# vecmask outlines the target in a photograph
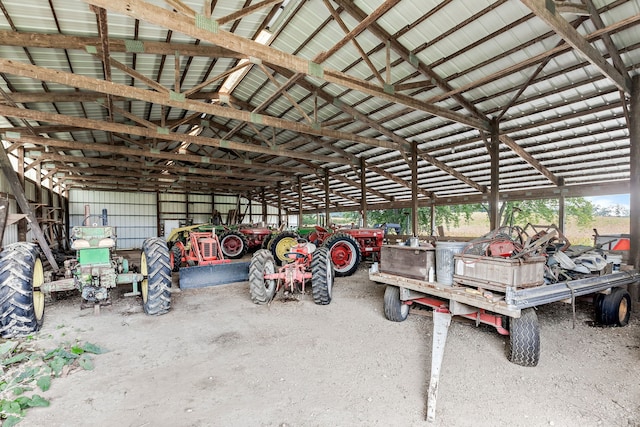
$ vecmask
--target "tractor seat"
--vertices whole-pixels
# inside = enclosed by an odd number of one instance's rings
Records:
[[[110,248],[115,246],[115,240],[112,238],[102,238],[98,243],[98,247],[101,248]]]
[[[77,239],[72,242],[71,247],[71,248],[75,250],[86,249],[91,247],[90,242],[84,239]]]

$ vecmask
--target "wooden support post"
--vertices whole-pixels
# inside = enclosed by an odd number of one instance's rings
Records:
[[[491,136],[489,144],[489,152],[491,160],[491,179],[489,205],[490,229],[494,230],[498,228],[500,223],[499,214],[499,134],[499,122],[494,119],[491,123]]]
[[[161,219],[162,212],[161,211],[160,194],[161,193],[157,192],[155,193],[156,199],[156,236],[160,236],[160,230],[163,230]],[[167,235],[169,234],[166,232],[171,230],[164,230],[164,234]]]
[[[630,243],[629,264],[633,265],[635,269],[640,268],[640,75],[635,75],[632,81],[632,90],[630,108],[631,113],[629,126],[630,136]],[[639,300],[639,283],[628,286],[634,305]]]
[[[24,175],[25,171],[24,162],[24,147],[20,146],[17,151],[18,157],[18,166],[17,173],[19,182],[23,192],[25,188],[25,179]],[[17,224],[18,236],[18,240],[22,242],[27,242],[27,231],[28,231],[26,219],[21,219]],[[27,212],[21,206],[19,209],[20,213],[27,214]]]
[[[362,215],[361,217],[362,221],[362,227],[365,228],[367,227],[367,202],[366,197],[367,193],[366,174],[366,163],[364,158],[360,158],[360,182],[361,198],[360,207]]]
[[[188,220],[190,215],[189,202],[189,194],[188,190],[185,194],[185,212],[186,220]]]
[[[325,228],[329,228],[331,224],[330,213],[330,207],[329,209],[330,204],[329,177],[329,173],[328,169],[324,169],[324,178],[325,200]]]
[[[303,207],[302,190],[300,177],[298,175],[297,180],[298,204],[298,227],[302,227],[303,223]]]
[[[413,142],[411,146],[411,170],[412,192],[412,205],[411,209],[412,229],[412,235],[416,238],[418,235],[418,175],[417,171],[418,165],[418,157],[417,142]]]
[[[436,207],[435,203],[432,203],[430,207],[430,235],[432,236],[436,235]]]
[[[278,195],[277,204],[278,218],[277,222],[277,226],[281,228],[282,222],[282,204],[281,191],[280,182],[277,182],[276,187],[277,197]]]
[[[268,221],[267,211],[268,209],[267,205],[265,192],[264,188],[262,188],[261,195],[262,216],[262,221],[264,226],[266,226]]]
[[[558,228],[560,232],[564,234],[565,230],[566,215],[565,210],[565,198],[564,194],[561,193],[559,197],[559,202],[558,200],[559,205],[558,218]]]

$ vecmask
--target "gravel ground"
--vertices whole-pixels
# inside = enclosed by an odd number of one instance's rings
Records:
[[[127,287],[114,292],[114,303],[96,316],[92,310],[81,310],[78,296],[48,304],[44,325],[32,345],[44,349],[86,341],[105,347],[110,352],[94,357],[95,367],[93,371],[80,371],[53,380],[51,389],[42,395],[52,403],[47,408],[30,408],[21,426],[424,426],[431,360],[432,322],[429,311],[414,309],[407,320],[398,324],[385,319],[383,311],[384,286],[369,281],[365,264],[352,277],[336,279],[332,304],[325,306],[314,305],[311,295],[301,295],[296,301],[279,296],[267,307],[251,303],[247,283],[174,291],[171,312],[158,318],[143,315],[139,299],[122,296]],[[578,301],[574,329],[571,306],[559,302],[539,308],[542,352],[538,366],[526,368],[509,363],[504,355],[508,338],[499,335],[493,328],[455,319],[450,328],[441,373],[435,425],[447,426],[640,426],[640,319],[635,312],[627,328],[593,328],[593,309],[589,301]]]

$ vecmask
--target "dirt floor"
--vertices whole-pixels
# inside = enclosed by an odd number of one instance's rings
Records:
[[[365,264],[352,278],[337,278],[331,305],[315,306],[310,295],[284,301],[281,294],[267,307],[252,304],[246,283],[176,291],[173,295],[171,313],[156,318],[144,315],[139,300],[120,296],[97,317],[92,310],[81,310],[78,296],[47,305],[45,323],[33,345],[46,350],[64,344],[87,341],[108,348],[108,353],[94,356],[94,371],[81,371],[53,380],[50,390],[41,394],[52,403],[47,408],[30,408],[20,426],[372,426],[425,426],[426,400],[430,371],[433,322],[428,311],[413,312],[404,323],[386,321],[383,311],[384,286],[369,281]],[[530,369],[509,363],[504,355],[507,339],[491,328],[462,321],[452,322],[444,356],[436,414],[436,426],[640,426],[640,317],[634,312],[629,326],[622,328],[592,327],[593,314],[590,302],[578,302],[574,330],[571,307],[560,302],[539,308],[542,349],[539,366]]]

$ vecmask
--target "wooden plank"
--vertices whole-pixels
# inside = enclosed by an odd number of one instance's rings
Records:
[[[36,217],[28,201],[14,169],[1,141],[0,144],[0,166],[11,188],[18,205],[24,214],[26,214],[32,231],[38,241],[43,252],[54,270],[57,271],[58,269],[57,263],[51,251],[44,235],[39,225]]]

